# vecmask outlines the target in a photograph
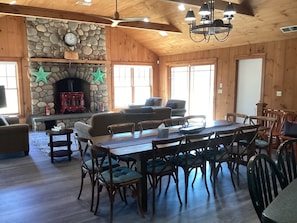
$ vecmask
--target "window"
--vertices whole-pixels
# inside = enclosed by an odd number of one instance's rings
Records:
[[[183,66],[177,67],[171,67],[171,99],[179,99],[186,100],[187,111],[187,115],[206,115],[209,120],[213,120],[213,108],[214,86],[214,67],[213,63],[208,65]]]
[[[6,99],[7,107],[3,108],[0,108],[0,114],[18,114],[19,112],[18,88],[17,79],[17,71],[18,71],[16,62],[0,62],[0,85],[4,85],[5,87]]]
[[[130,104],[144,104],[146,99],[151,96],[152,88],[152,66],[122,65],[114,65],[113,74],[113,80],[114,102],[114,108],[122,108],[126,107]]]

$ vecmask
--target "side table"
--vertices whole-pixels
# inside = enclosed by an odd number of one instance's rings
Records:
[[[63,129],[59,131],[47,130],[46,133],[49,137],[49,141],[48,145],[50,146],[50,150],[49,154],[51,158],[51,162],[53,163],[54,161],[54,157],[59,157],[68,156],[69,160],[71,160],[71,153],[72,155],[71,146],[72,143],[71,138],[71,133],[73,133],[73,130],[71,129]],[[65,134],[66,138],[65,140],[60,140],[54,141],[54,137],[56,136],[60,136]],[[61,147],[63,146],[67,146],[67,150],[54,150],[54,147]]]

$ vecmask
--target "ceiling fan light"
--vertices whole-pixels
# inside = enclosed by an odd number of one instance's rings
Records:
[[[185,9],[185,5],[183,4],[179,4],[178,8],[180,12],[181,11],[184,11]]]
[[[236,12],[232,3],[228,3],[224,11],[224,15],[229,15],[227,16],[231,15],[235,15],[236,13]]]
[[[188,11],[185,17],[185,21],[195,21],[196,19],[195,15],[192,9],[188,10]]]
[[[209,7],[207,3],[204,3],[201,7],[199,11],[199,13],[201,16],[206,15],[210,15],[211,13]]]

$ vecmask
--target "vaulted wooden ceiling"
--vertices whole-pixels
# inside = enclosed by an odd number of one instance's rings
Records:
[[[160,56],[229,47],[270,41],[297,38],[297,32],[293,32],[284,34],[280,31],[280,27],[297,25],[297,0],[229,0],[235,4],[237,12],[235,18],[232,22],[233,26],[229,39],[224,42],[219,42],[213,39],[208,43],[203,42],[197,43],[193,42],[189,37],[187,23],[184,19],[187,10],[191,8],[193,9],[198,19],[198,11],[201,4],[205,1],[199,0],[118,0],[118,11],[121,18],[146,16],[150,18],[150,23],[138,22],[121,23],[113,29],[121,29],[137,41]],[[110,26],[113,22],[101,17],[113,17],[115,12],[115,0],[92,0],[91,6],[86,6],[75,3],[82,0],[16,0],[16,5],[8,5],[12,0],[0,0],[0,16],[11,15],[15,15],[29,17],[40,17],[98,23]],[[215,18],[222,18],[223,10],[228,0],[216,0],[215,5]],[[185,11],[179,11],[178,6],[181,2],[185,3]],[[159,33],[160,30],[168,31],[168,36],[162,37]]]

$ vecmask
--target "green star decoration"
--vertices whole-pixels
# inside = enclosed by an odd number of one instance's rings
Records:
[[[32,76],[33,74],[36,78],[35,82],[38,83],[36,82],[44,81],[42,82],[47,83],[47,76],[48,76],[52,73],[50,72],[44,72],[44,70],[42,66],[41,65],[38,72],[32,72]]]
[[[99,67],[96,72],[92,72],[92,74],[94,77],[94,79],[93,79],[95,83],[99,81],[102,83],[104,83],[103,76],[104,78],[105,74],[103,71],[102,73]]]

